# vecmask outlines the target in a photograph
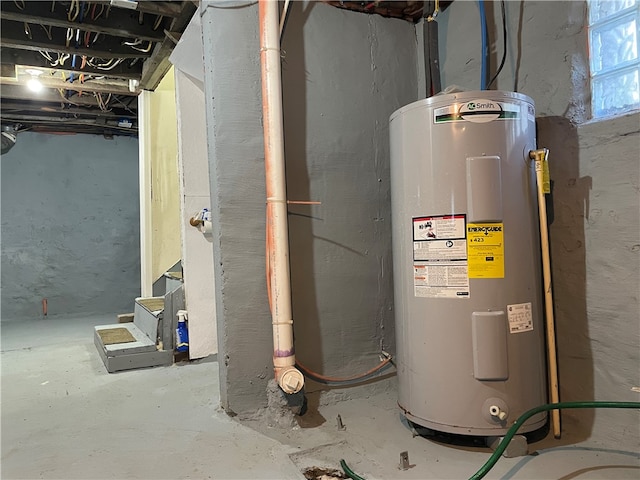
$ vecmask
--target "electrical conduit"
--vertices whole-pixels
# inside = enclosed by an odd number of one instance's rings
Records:
[[[488,88],[489,78],[489,55],[488,34],[487,23],[484,0],[478,0],[478,4],[480,16],[481,36],[481,90],[485,90]]]
[[[273,355],[274,372],[277,383],[286,394],[293,394],[301,390],[304,384],[304,378],[301,372],[295,368],[295,354],[293,340],[293,329],[288,242],[288,226],[285,175],[280,48],[280,34],[278,10],[278,2],[266,0],[259,0],[260,45],[262,92],[267,204],[266,233],[267,284],[272,321],[274,350]]]

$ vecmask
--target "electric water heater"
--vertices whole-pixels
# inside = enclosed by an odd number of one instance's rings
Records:
[[[539,228],[534,168],[528,152],[536,148],[534,101],[519,93],[492,91],[472,91],[434,96],[403,107],[391,115],[390,126],[393,246],[399,404],[409,421],[434,430],[458,434],[486,436],[502,435],[524,411],[547,402]],[[534,431],[546,423],[546,412],[529,418],[519,432]]]

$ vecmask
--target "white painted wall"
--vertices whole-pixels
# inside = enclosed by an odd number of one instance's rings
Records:
[[[141,267],[140,274],[141,296],[146,297],[151,297],[153,285],[152,260],[151,181],[151,124],[150,97],[152,92],[142,91],[138,97],[139,127],[139,169],[140,233],[140,247]]]
[[[190,218],[204,208],[210,208],[209,173],[207,152],[204,93],[193,79],[176,68],[176,91],[178,130],[179,134],[178,144],[179,158],[183,271],[186,306],[188,314],[190,341],[189,352],[191,359],[204,357],[217,352],[217,337],[215,315],[212,238],[210,234],[205,234],[189,224]]]
[[[178,132],[178,154],[179,162],[182,244],[182,257],[185,297],[189,321],[190,347],[189,351],[191,359],[202,358],[218,352],[214,285],[212,236],[203,234],[200,230],[190,225],[189,219],[204,208],[211,208],[208,158],[207,151],[205,101],[203,89],[203,57],[200,18],[196,13],[171,56],[171,60],[175,66],[175,74]]]

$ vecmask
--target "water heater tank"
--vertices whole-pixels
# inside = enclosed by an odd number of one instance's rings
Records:
[[[546,402],[543,311],[535,173],[527,152],[536,148],[534,103],[529,97],[512,92],[476,91],[435,96],[406,106],[391,114],[390,127],[393,246],[399,404],[409,420],[430,429],[457,434],[486,436],[501,435],[525,411]],[[547,413],[541,413],[528,420],[519,432],[529,432],[544,426]]]

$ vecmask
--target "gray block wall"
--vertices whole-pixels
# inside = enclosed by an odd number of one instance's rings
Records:
[[[283,41],[283,82],[288,199],[320,201],[320,206],[291,205],[289,209],[291,271],[297,359],[316,372],[329,376],[348,377],[368,370],[378,364],[380,350],[395,351],[391,238],[388,117],[398,108],[417,99],[415,95],[417,85],[415,35],[412,25],[404,21],[353,13],[320,3],[293,2]],[[308,384],[307,391],[314,390],[318,385]]]
[[[116,137],[112,140],[93,135],[64,136],[25,132],[18,135],[17,145],[1,158],[1,227],[2,241],[1,250],[2,272],[1,316],[2,322],[42,317],[42,298],[48,298],[48,315],[67,315],[117,313],[132,311],[134,298],[139,294],[140,264],[138,174],[138,140],[130,137]]]
[[[507,55],[504,67],[494,86],[499,89],[524,93],[536,99],[537,116],[562,116],[579,123],[588,118],[589,78],[587,50],[587,14],[586,1],[505,1],[507,23]],[[480,89],[481,51],[480,22],[477,2],[456,1],[438,17],[440,63],[443,88],[455,84],[471,90]],[[492,77],[500,62],[504,47],[503,43],[502,22],[499,2],[485,2],[490,43],[490,69]]]
[[[270,318],[266,291],[265,256],[265,194],[260,76],[257,5],[235,9],[216,8],[203,1],[202,23],[205,67],[205,94],[212,222],[217,226],[212,233],[220,373],[221,405],[230,414],[254,410],[266,404],[266,383],[272,375],[271,357],[272,347]]]
[[[640,114],[636,113],[613,119],[581,123],[589,119],[589,91],[587,61],[586,2],[506,2],[510,52],[498,83],[499,88],[518,91],[532,97],[536,103],[538,145],[550,148],[550,164],[553,194],[548,203],[551,223],[550,234],[561,400],[639,400],[631,388],[640,384],[640,325],[638,321],[640,308],[640,197],[639,192]],[[455,2],[438,19],[441,35],[440,52],[444,86],[453,84],[477,90],[480,80],[480,38],[477,2]],[[580,441],[592,437],[597,442],[613,446],[640,447],[637,412],[609,410],[563,412],[565,434]],[[492,32],[492,66],[496,68],[503,48],[499,7],[496,2],[488,11]]]
[[[283,42],[283,70],[288,193],[289,200],[321,200],[322,206],[290,206],[290,247],[296,347],[298,357],[319,372],[330,375],[356,374],[377,364],[381,347],[393,349],[390,215],[388,165],[388,116],[397,108],[416,99],[417,84],[415,32],[411,23],[343,11],[320,3],[293,2]],[[222,406],[230,413],[250,412],[266,404],[266,383],[273,374],[271,328],[265,284],[265,200],[257,5],[233,9],[218,8],[205,1],[202,18],[205,59],[205,77],[213,223],[220,226],[214,233],[214,249]]]
[[[290,200],[319,200],[322,206],[290,206],[290,233],[297,356],[310,367],[328,375],[345,375],[371,365],[381,347],[393,348],[388,212],[388,114],[417,98],[421,54],[416,54],[416,30],[408,23],[337,10],[326,5],[294,2],[283,43],[283,70],[288,189]],[[540,146],[551,147],[551,173],[555,181],[550,213],[560,371],[561,398],[568,400],[635,400],[629,388],[639,384],[639,240],[638,115],[576,126],[589,117],[586,36],[586,8],[583,2],[531,2],[507,2],[509,54],[497,87],[526,93],[536,101]],[[257,21],[257,6],[230,10],[207,8],[203,16],[207,86],[208,129],[214,222],[220,225],[214,242],[223,406],[230,412],[252,411],[265,404],[265,385],[271,374],[271,331],[264,281],[264,184]],[[478,14],[476,2],[455,2],[439,19],[443,84],[478,89],[480,75]],[[594,412],[568,412],[563,415],[573,438],[594,438],[611,445],[622,442],[638,445],[637,414],[610,410]],[[501,53],[500,12],[489,3],[490,24],[494,70]]]
[[[558,351],[560,396],[562,401],[599,400],[638,401],[638,394],[630,389],[640,384],[640,325],[638,321],[640,282],[640,167],[640,114],[636,113],[605,121],[574,126],[562,117],[538,118],[539,143],[551,149],[550,164],[553,193],[551,202],[553,217],[550,234]],[[573,435],[584,440],[592,436],[600,443],[614,446],[622,443],[640,449],[640,436],[638,412],[629,410],[583,410],[564,412],[566,429]]]

